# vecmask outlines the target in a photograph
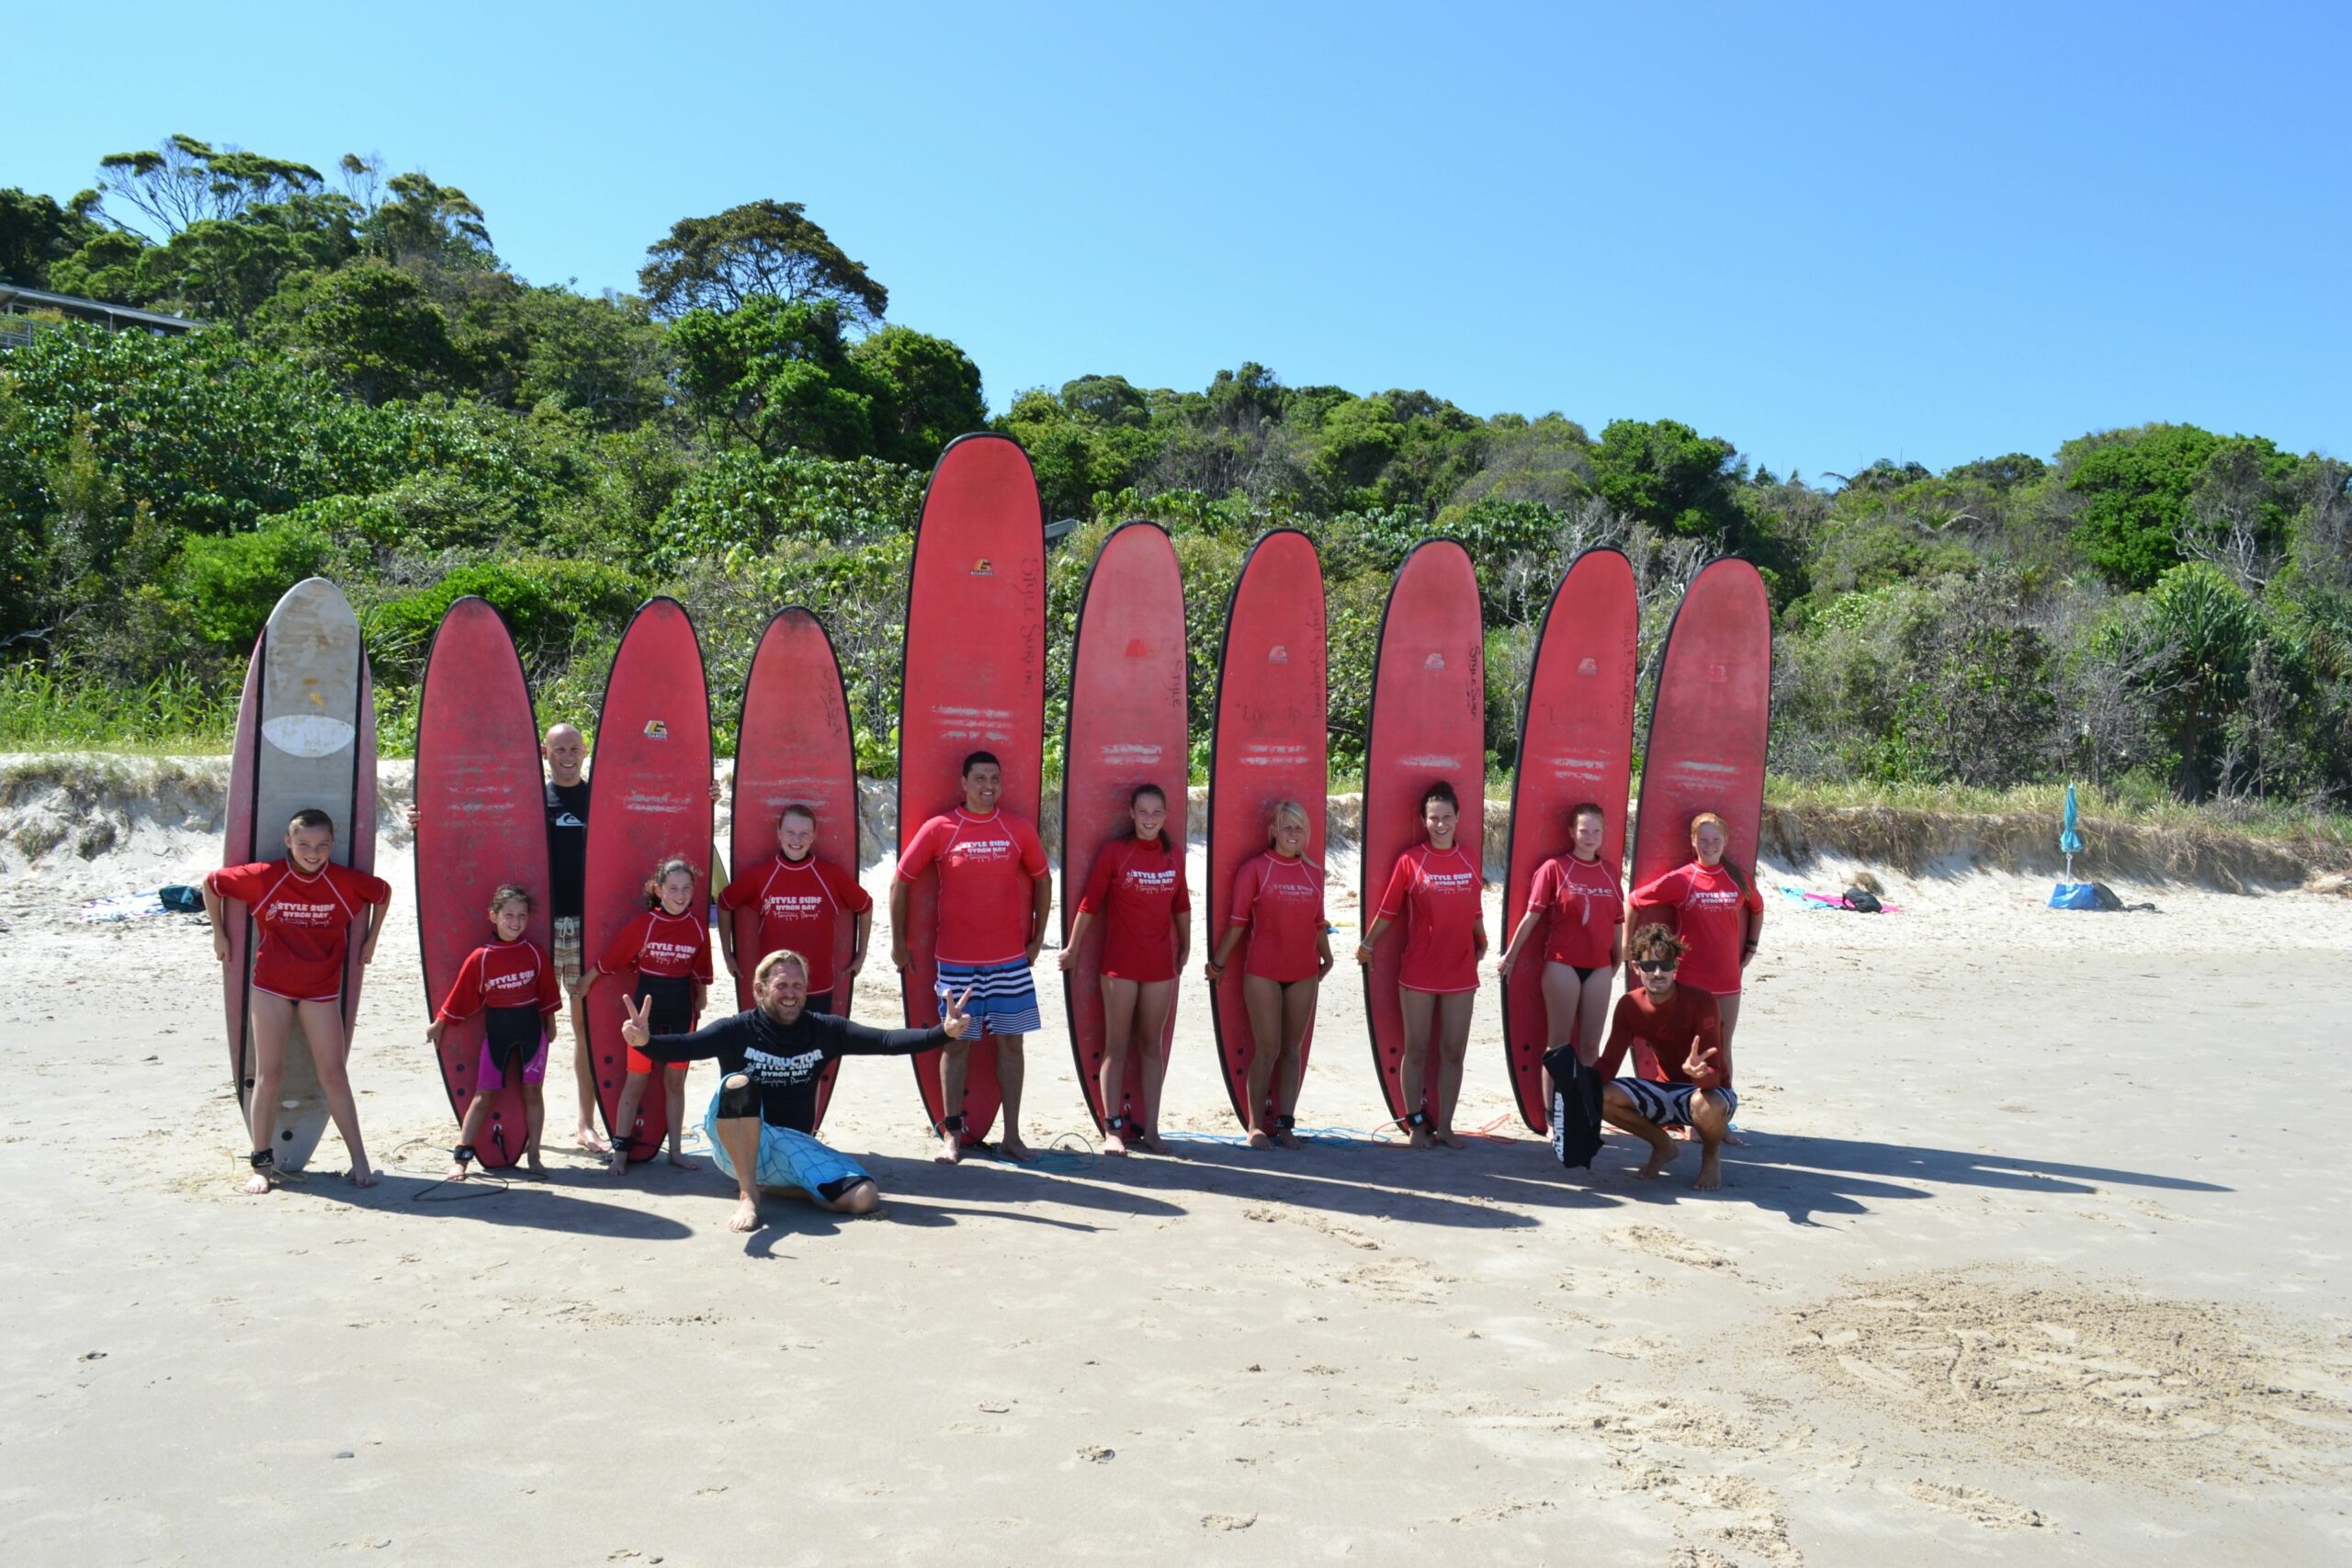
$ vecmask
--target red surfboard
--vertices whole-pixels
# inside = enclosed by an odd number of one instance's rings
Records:
[[[711,729],[705,671],[696,633],[684,610],[673,600],[658,596],[639,608],[616,649],[596,725],[585,855],[582,939],[583,969],[588,973],[628,922],[645,908],[641,889],[661,860],[682,856],[697,869],[691,909],[698,914],[709,908],[709,862],[713,833]],[[628,1067],[621,1027],[637,979],[634,970],[594,977],[582,1004],[601,1109],[611,1134],[634,1138],[631,1160],[649,1159],[667,1135],[665,1075],[650,1075],[631,1127],[616,1125]]]
[[[1328,792],[1328,636],[1324,586],[1317,550],[1306,535],[1288,528],[1271,531],[1254,544],[1236,581],[1225,617],[1213,731],[1207,844],[1207,910],[1199,950],[1212,953],[1230,920],[1234,881],[1242,865],[1268,849],[1271,807],[1278,801],[1294,798],[1305,807],[1310,826],[1304,857],[1320,869],[1325,863]],[[1238,950],[1215,987],[1213,1019],[1219,1056],[1234,1112],[1245,1127],[1250,1125],[1248,1078],[1256,1046],[1244,999],[1244,950]],[[1301,1048],[1301,1073],[1313,1041],[1312,1024]]]
[[[1421,820],[1423,792],[1441,778],[1452,784],[1462,807],[1457,844],[1477,867],[1482,855],[1485,757],[1485,684],[1482,612],[1475,568],[1466,548],[1453,540],[1433,539],[1414,547],[1399,568],[1383,615],[1368,724],[1362,854],[1361,921],[1368,932],[1398,857],[1426,839]],[[1405,1032],[1397,983],[1408,928],[1401,918],[1379,942],[1365,973],[1367,1019],[1374,1066],[1391,1114],[1400,1122],[1424,1100],[1437,1103],[1440,1064],[1434,1044],[1427,1054],[1425,1083],[1408,1090],[1398,1083]]]
[[[785,807],[797,804],[812,809],[818,821],[814,854],[855,874],[859,865],[858,801],[854,737],[842,674],[824,624],[813,611],[796,606],[781,610],[769,621],[752,659],[742,699],[732,793],[729,868],[736,874],[764,863],[777,852],[776,826]],[[750,1010],[762,912],[755,906],[719,916],[730,920],[739,972],[734,988],[739,1009]],[[832,961],[836,976],[849,959],[854,939],[854,919],[845,915],[839,922]],[[835,1080],[836,1062],[827,1066],[818,1089],[816,1124],[820,1126]],[[846,1018],[853,1008],[852,986],[835,987],[833,1011]]]
[[[428,1018],[445,1002],[469,953],[495,938],[486,912],[497,887],[511,881],[531,891],[533,907],[526,938],[552,964],[548,863],[544,790],[534,711],[525,673],[504,622],[488,601],[469,595],[452,604],[430,646],[418,709],[414,796],[419,814],[414,861],[419,942]],[[461,1122],[474,1095],[487,1015],[481,1011],[445,1029],[437,1054],[452,1111]],[[527,1146],[527,1117],[519,1074],[497,1092],[489,1127],[475,1145],[479,1164],[492,1169],[516,1163]]]
[[[1542,864],[1570,848],[1568,812],[1588,800],[1601,806],[1607,819],[1600,857],[1601,863],[1623,874],[1637,666],[1638,598],[1630,562],[1616,549],[1597,547],[1579,554],[1555,591],[1542,625],[1521,712],[1500,942],[1507,943],[1525,913],[1532,882]],[[1549,1131],[1542,1067],[1550,1026],[1541,984],[1545,962],[1541,943],[1531,943],[1503,988],[1504,1039],[1512,1088],[1525,1124],[1539,1134]]]
[[[910,576],[901,669],[897,837],[900,852],[926,820],[961,804],[961,761],[973,750],[996,753],[1004,777],[1000,807],[1035,825],[1041,802],[1046,670],[1046,580],[1042,512],[1030,460],[1017,443],[1006,436],[978,433],[959,437],[944,451],[927,488]],[[909,966],[901,975],[906,1025],[923,1029],[938,1024],[936,933],[938,887],[935,871],[928,872],[909,889]],[[983,1143],[1001,1104],[992,1048],[969,1053],[965,1107],[967,1146]],[[940,1051],[913,1056],[914,1076],[932,1126],[945,1118]]]
[[[1087,577],[1074,640],[1066,730],[1062,815],[1060,926],[1065,941],[1093,866],[1102,851],[1133,833],[1127,804],[1135,787],[1150,783],[1164,791],[1170,808],[1170,840],[1182,855],[1189,755],[1185,612],[1180,567],[1168,534],[1152,523],[1130,523],[1107,537]],[[1063,983],[1076,1068],[1098,1130],[1124,1108],[1102,1104],[1101,1078],[1105,1044],[1104,1005],[1100,985],[1103,923],[1096,919]],[[1124,1089],[1131,1103],[1139,1103],[1143,1089],[1143,1053],[1130,1051]],[[1173,1009],[1164,1036],[1150,1045],[1163,1057],[1173,1043]]]
[[[1702,811],[1714,811],[1725,818],[1728,840],[1725,857],[1753,885],[1762,799],[1769,727],[1772,650],[1769,596],[1755,566],[1730,557],[1705,566],[1687,589],[1668,632],[1645,745],[1631,884],[1636,888],[1693,858],[1689,838],[1690,821]]]
[[[334,863],[372,873],[376,845],[376,728],[370,669],[358,625],[340,590],[326,579],[311,578],[291,586],[277,604],[254,648],[243,690],[224,821],[224,867],[282,856],[285,827],[294,811],[313,807],[326,810],[335,822]],[[284,1170],[306,1168],[331,1120],[310,1046],[298,1018],[285,1046],[275,1159]],[[258,949],[246,907],[232,901],[223,916],[232,953],[223,976],[229,1055],[241,1112],[247,1111],[256,1070],[249,1025],[252,963]],[[359,959],[366,928],[364,913],[351,924],[342,991],[344,1040],[352,1038],[365,969]]]

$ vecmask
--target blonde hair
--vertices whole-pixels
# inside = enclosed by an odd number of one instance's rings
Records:
[[[772,971],[786,963],[798,966],[801,970],[805,980],[808,972],[808,961],[800,954],[791,949],[778,949],[764,955],[756,965],[753,974],[754,987],[765,987]]]
[[[1717,813],[1710,810],[1698,813],[1690,821],[1690,837],[1695,852],[1697,832],[1701,827],[1711,823],[1724,835],[1725,841],[1725,852],[1720,863],[1736,885],[1745,890],[1747,879],[1729,854],[1731,834],[1728,823]]]
[[[1302,827],[1312,832],[1312,822],[1304,806],[1295,799],[1284,798],[1274,801],[1270,807],[1268,822],[1269,847],[1272,846],[1274,830],[1286,816],[1295,818]]]

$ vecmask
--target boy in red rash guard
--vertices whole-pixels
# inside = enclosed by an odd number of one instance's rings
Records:
[[[1104,1001],[1105,1040],[1100,1090],[1105,1119],[1104,1155],[1123,1157],[1129,1139],[1149,1153],[1170,1153],[1156,1129],[1169,1054],[1160,1047],[1176,993],[1176,979],[1189,954],[1190,907],[1182,851],[1171,844],[1166,829],[1168,800],[1159,786],[1144,783],[1131,792],[1129,809],[1133,831],[1097,853],[1057,963],[1065,973],[1076,966],[1086,931],[1098,917],[1106,922],[1099,979]],[[1123,1106],[1130,1046],[1143,1051],[1142,1105]]]
[[[1408,929],[1398,978],[1405,1037],[1399,1066],[1400,1094],[1410,1104],[1422,1091],[1433,1026],[1440,1053],[1439,1105],[1418,1104],[1404,1119],[1413,1148],[1467,1146],[1452,1128],[1487,938],[1483,919],[1483,874],[1476,858],[1454,842],[1460,810],[1452,786],[1442,779],[1430,786],[1422,802],[1426,843],[1404,852],[1395,866],[1377,915],[1356,951],[1359,964],[1369,967],[1379,938],[1401,917]]]
[[[1608,1122],[1642,1136],[1653,1151],[1636,1175],[1645,1180],[1657,1176],[1679,1151],[1666,1128],[1685,1125],[1696,1132],[1704,1150],[1695,1188],[1711,1191],[1720,1187],[1719,1150],[1737,1107],[1729,1043],[1721,1032],[1715,997],[1703,989],[1676,983],[1688,944],[1662,925],[1636,929],[1628,944],[1641,985],[1620,998],[1615,1010],[1609,1043],[1598,1069],[1604,1079],[1603,1113]],[[1629,1052],[1641,1047],[1649,1063],[1635,1077],[1613,1077]]]
[[[1313,1019],[1321,980],[1333,966],[1325,902],[1325,869],[1304,856],[1312,829],[1303,805],[1282,799],[1271,807],[1269,849],[1242,865],[1235,875],[1229,922],[1204,972],[1212,987],[1219,982],[1235,949],[1246,937],[1249,946],[1241,981],[1253,1046],[1247,1084],[1251,1148],[1299,1147],[1294,1130],[1305,1039]]]
[[[778,826],[778,854],[740,871],[719,896],[718,945],[730,976],[739,976],[773,952],[790,950],[803,956],[808,971],[805,1011],[821,1016],[845,1012],[869,944],[873,902],[850,871],[813,854],[818,824],[811,809],[794,804],[782,810]],[[760,911],[754,951],[747,955],[737,952],[732,912],[753,908]],[[855,921],[850,957],[837,974],[833,967],[839,920],[847,912]]]
[[[342,994],[351,926],[366,912],[367,926],[359,962],[371,963],[391,888],[381,879],[332,863],[334,826],[326,812],[310,807],[294,814],[285,833],[285,858],[219,870],[207,875],[202,889],[218,961],[226,965],[231,955],[224,905],[231,899],[245,905],[259,934],[248,1004],[256,1072],[249,1101],[250,1175],[242,1190],[258,1196],[270,1190],[286,1043],[299,1016],[331,1114],[351,1158],[349,1179],[356,1187],[372,1187],[377,1179],[367,1156],[347,1074],[348,1042],[344,1033]]]
[[[634,971],[638,977],[633,995],[636,1000],[651,999],[650,1025],[660,1033],[690,1033],[714,976],[704,911],[688,911],[694,900],[695,869],[684,859],[665,860],[642,890],[647,909],[628,923],[598,961],[594,974],[616,976]],[[628,1072],[616,1116],[610,1173],[624,1173],[634,1141],[633,1126],[647,1081],[656,1066],[652,1059],[631,1047],[628,1054]],[[700,1163],[684,1155],[682,1148],[685,1065],[666,1064],[668,1162],[680,1169],[697,1169]],[[582,991],[594,977],[582,976]]]
[[[427,1044],[437,1050],[447,1027],[487,1009],[473,1096],[463,1121],[447,1179],[464,1181],[494,1100],[519,1067],[526,1111],[526,1171],[536,1179],[547,1175],[540,1155],[546,1105],[542,1088],[556,1015],[563,1009],[560,990],[550,957],[525,937],[532,908],[531,894],[518,884],[499,886],[488,910],[497,939],[470,952],[426,1032]]]
[[[1744,969],[1758,952],[1764,910],[1762,897],[1747,876],[1724,857],[1729,837],[1723,818],[1707,811],[1692,819],[1693,861],[1667,873],[1633,893],[1636,919],[1644,910],[1672,910],[1675,927],[1689,946],[1682,983],[1712,992],[1719,1006],[1724,1041],[1728,1048],[1739,1015]]]
[[[942,1064],[944,1112],[935,1160],[952,1165],[962,1158],[963,1111],[970,1040],[983,1034],[996,1039],[996,1062],[1005,1124],[1001,1150],[1014,1161],[1031,1157],[1019,1131],[1024,1036],[1043,1025],[1030,971],[1043,944],[1052,892],[1049,866],[1034,825],[998,808],[1003,782],[1000,761],[988,751],[975,751],[962,764],[963,807],[929,819],[908,842],[891,888],[893,961],[903,971],[912,962],[907,941],[910,886],[933,864],[939,872],[935,953],[940,998],[968,993],[972,1033],[946,1043]]]

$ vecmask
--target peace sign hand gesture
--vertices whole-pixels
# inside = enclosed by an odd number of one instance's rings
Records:
[[[961,994],[947,1000],[945,1016],[941,1026],[949,1039],[961,1040],[973,1027],[972,1021],[965,1010],[965,1005],[971,994],[971,988],[968,985]]]
[[[623,1038],[630,1048],[642,1051],[650,1041],[651,1034],[649,1025],[651,999],[650,995],[640,999],[623,998],[625,1019],[622,1028]]]

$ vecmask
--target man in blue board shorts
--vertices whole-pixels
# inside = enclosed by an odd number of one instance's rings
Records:
[[[993,1037],[1005,1126],[1001,1146],[1010,1159],[1031,1157],[1018,1129],[1025,1034],[1043,1027],[1031,970],[1042,947],[1052,894],[1048,864],[1035,826],[999,808],[1003,775],[997,757],[984,750],[967,756],[962,768],[963,806],[928,820],[906,844],[891,889],[893,961],[902,972],[911,963],[906,937],[910,886],[934,865],[939,878],[936,952],[940,996],[966,994],[976,1033]],[[948,1045],[943,1063],[943,1113],[936,1160],[952,1164],[960,1160],[969,1046],[959,1043]]]
[[[975,1027],[960,997],[943,998],[944,1023],[929,1030],[881,1031],[834,1016],[807,1012],[807,960],[784,948],[763,957],[754,970],[754,1008],[684,1034],[652,1034],[648,1024],[652,1001],[625,1002],[624,1038],[630,1047],[662,1064],[716,1058],[724,1076],[705,1119],[706,1133],[739,1189],[739,1206],[728,1227],[739,1233],[756,1229],[761,1189],[781,1190],[833,1213],[863,1217],[879,1208],[879,1190],[865,1168],[820,1143],[813,1134],[819,1086],[827,1065],[847,1055],[909,1055],[954,1043]]]

